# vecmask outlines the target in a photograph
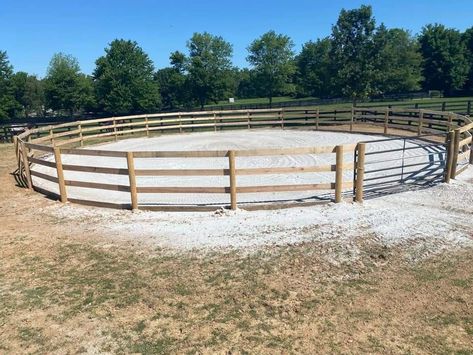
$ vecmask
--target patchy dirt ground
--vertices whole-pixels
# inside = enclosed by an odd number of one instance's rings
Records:
[[[125,228],[131,214],[94,209],[69,211],[76,206],[64,206],[16,186],[11,172],[15,169],[12,145],[0,145],[0,353],[271,353],[444,353],[473,354],[473,249],[469,241],[473,236],[470,179],[452,185],[446,190],[423,190],[425,201],[417,206],[422,210],[429,204],[446,216],[431,225],[419,226],[419,219],[389,218],[390,208],[384,211],[384,226],[399,223],[399,235],[406,235],[406,225],[416,229],[419,234],[397,239],[395,234],[389,234],[397,243],[390,243],[383,225],[373,228],[374,221],[364,233],[365,224],[351,226],[358,232],[347,237],[346,229],[323,229],[321,238],[316,224],[294,229],[294,233],[309,236],[274,243],[244,244],[243,248],[203,247],[175,248],[181,244],[159,243],[160,234],[170,241],[165,228],[159,229],[159,217],[169,229],[176,221],[190,217],[164,217],[158,214],[132,214],[132,228]],[[252,217],[245,212],[227,216],[204,215],[203,220],[217,219],[237,225]],[[265,240],[280,231],[260,227],[247,234],[246,240],[260,236]],[[280,220],[296,218],[296,212],[281,212]],[[206,226],[205,233],[221,240],[228,230],[212,234]],[[437,203],[445,194],[455,199],[455,203]],[[110,218],[115,220],[124,227],[112,230]],[[393,205],[404,203],[401,194],[393,198]],[[437,237],[429,239],[429,227]],[[445,243],[440,237],[439,231],[445,231]],[[429,211],[423,211],[421,218],[426,219]],[[190,233],[199,233],[198,228],[190,228]],[[146,225],[155,228],[148,235]]]

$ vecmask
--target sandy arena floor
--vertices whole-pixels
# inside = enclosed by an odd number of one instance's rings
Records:
[[[168,135],[151,138],[128,139],[87,148],[124,151],[179,150],[219,150],[232,149],[239,150],[261,148],[279,148],[325,146],[379,140],[381,136],[332,132],[268,129],[261,130],[193,133]],[[404,177],[419,177],[432,172],[423,172],[427,168],[438,167],[438,163],[445,158],[442,150],[426,147],[426,142],[413,139],[406,140],[398,139],[367,144],[367,152],[406,147],[418,147],[418,149],[391,152],[386,154],[367,156],[367,169],[375,170],[393,166],[400,166],[403,156],[406,164],[420,164],[414,167],[404,168]],[[311,166],[335,163],[335,154],[239,157],[236,162],[237,168],[267,167]],[[237,176],[237,186],[329,183],[334,181],[334,171],[325,173],[300,173],[272,175]],[[194,169],[228,168],[228,158],[151,158],[135,160],[135,168],[140,169],[177,169],[181,168]],[[229,204],[229,194],[139,194],[139,204],[146,205],[205,204],[219,206]],[[228,176],[196,176],[182,177],[165,176],[161,177],[137,177],[137,186],[228,186]],[[303,201],[330,199],[333,195],[328,191],[310,191],[306,192],[287,192],[238,194],[238,202],[243,206],[248,202]],[[129,193],[74,187],[68,187],[68,196],[72,198],[119,203],[130,203]],[[63,155],[63,163],[89,166],[126,168],[126,159],[119,158]],[[65,171],[66,180],[73,180],[128,185],[128,176],[123,176]],[[34,185],[52,192],[59,192],[56,184],[34,177]],[[55,169],[34,165],[33,169],[49,175],[56,176]],[[376,173],[369,176],[379,178],[391,174],[400,173],[401,169]],[[344,181],[352,181],[353,171],[345,171]],[[353,152],[345,153],[345,162],[353,162]],[[47,157],[49,161],[54,157]]]

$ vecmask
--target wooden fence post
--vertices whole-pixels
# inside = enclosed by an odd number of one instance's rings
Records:
[[[80,122],[78,125],[79,134],[80,142],[80,146],[82,147],[84,146],[83,135],[82,129],[82,125]]]
[[[420,110],[419,111],[418,129],[418,135],[421,135],[422,133],[423,119],[423,115],[424,113],[422,109]]]
[[[384,134],[387,134],[388,133],[388,129],[389,113],[389,108],[387,108],[385,113],[384,122]]]
[[[179,122],[179,132],[182,133],[182,118],[180,112],[178,116]]]
[[[213,115],[214,121],[214,132],[217,132],[217,121],[216,114],[214,111]]]
[[[17,136],[13,136],[13,140],[15,152],[16,157],[18,160],[18,138]]]
[[[335,202],[338,203],[342,201],[343,178],[343,145],[337,145],[335,149],[336,149],[336,160],[335,193]]]
[[[448,115],[447,122],[447,132],[450,132],[452,128],[453,115],[451,113]]]
[[[451,170],[451,178],[455,180],[456,175],[457,165],[459,152],[460,134],[461,136],[460,129],[461,128],[458,128],[454,130],[453,149],[452,163]]]
[[[363,202],[364,194],[363,186],[364,182],[365,159],[366,143],[358,143],[357,148],[357,159],[355,167],[356,171],[355,192],[355,201],[360,203]]]
[[[51,145],[55,146],[54,145],[54,140],[53,135],[54,133],[52,128],[50,128],[49,131],[50,141]]]
[[[445,183],[449,183],[451,178],[453,160],[454,148],[454,139],[455,135],[454,131],[450,131],[447,136],[446,143],[446,149],[447,147],[446,156],[445,179],[444,178]]]
[[[59,188],[60,196],[60,200],[63,204],[67,202],[67,194],[62,163],[60,148],[56,147],[54,149],[54,154],[56,166],[57,176]]]
[[[281,128],[284,129],[284,109],[282,109],[279,111],[279,115],[281,123]]]
[[[232,150],[228,152],[229,161],[230,193],[231,210],[236,210],[237,206],[236,177],[235,156],[235,151]]]
[[[350,131],[353,131],[354,117],[354,107],[352,104],[351,111],[350,127]]]
[[[471,101],[470,99],[467,103],[467,115],[470,115],[471,111]]]
[[[319,125],[320,111],[318,107],[316,109],[316,130],[319,130]]]
[[[22,153],[23,164],[25,172],[27,183],[28,189],[33,189],[32,179],[31,176],[30,167],[28,159],[28,149],[25,144],[24,142],[22,145],[21,153]]]
[[[149,137],[149,128],[148,115],[146,115],[145,118],[145,124],[146,132],[146,136]]]
[[[117,131],[116,122],[115,118],[113,118],[113,128],[115,140],[116,142],[118,139]]]
[[[136,178],[134,165],[134,161],[133,152],[127,152],[127,163],[129,182],[130,191],[131,199],[131,206],[132,210],[138,210],[137,191]]]
[[[250,111],[248,109],[247,112],[247,128],[250,129],[251,129],[250,115]]]

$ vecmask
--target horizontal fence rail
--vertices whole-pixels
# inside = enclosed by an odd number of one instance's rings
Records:
[[[70,122],[27,130],[14,138],[19,171],[27,186],[61,200],[90,205],[117,208],[140,208],[178,210],[179,206],[159,206],[140,203],[140,196],[151,194],[225,194],[229,196],[228,206],[234,209],[239,205],[238,194],[268,193],[321,190],[332,193],[330,199],[338,203],[350,196],[349,191],[353,190],[353,198],[357,201],[363,201],[363,189],[377,183],[372,174],[380,173],[379,168],[367,167],[375,161],[371,158],[377,154],[365,149],[377,142],[366,142],[345,145],[268,149],[172,151],[135,151],[131,152],[83,148],[87,145],[117,140],[124,137],[149,137],[156,134],[265,128],[327,130],[372,133],[411,137],[429,142],[418,148],[405,147],[396,149],[403,154],[415,149],[421,149],[424,156],[428,156],[427,150],[442,147],[442,163],[432,171],[432,177],[442,169],[443,180],[447,181],[463,171],[472,161],[472,139],[473,123],[470,118],[457,113],[422,109],[354,107],[343,111],[323,112],[317,108],[305,109],[276,109],[182,112],[158,114],[136,115]],[[266,156],[290,156],[295,155],[333,155],[333,163],[310,166],[266,167],[239,167],[239,159]],[[238,184],[237,176],[259,175],[298,174],[321,173],[333,174],[333,180],[316,183],[255,185],[248,186]],[[223,160],[224,168],[166,168],[144,169],[137,166],[137,161],[162,158],[205,159],[209,158]],[[139,183],[142,177],[158,178],[163,176],[175,176],[184,179],[189,176],[216,177],[227,177],[226,186],[144,186]],[[112,191],[130,194],[129,203],[117,203],[68,197],[69,188]],[[118,160],[120,166],[114,167],[73,164],[63,156],[85,156]],[[109,182],[85,181],[66,178],[70,172],[105,175],[112,177]],[[56,193],[35,185],[32,177],[56,184]],[[215,206],[183,206],[188,210],[215,209]],[[402,161],[402,169],[415,168],[417,163],[408,163],[405,157]],[[385,180],[395,174],[383,171]],[[352,173],[353,179],[347,180],[346,173]],[[120,176],[128,177],[126,181],[120,180]],[[384,152],[389,153],[396,151],[392,149]]]

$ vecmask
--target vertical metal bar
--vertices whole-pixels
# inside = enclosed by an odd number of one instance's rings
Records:
[[[337,145],[336,148],[336,160],[335,193],[335,202],[338,203],[342,201],[343,178],[343,145]]]
[[[403,178],[404,169],[405,159],[406,140],[406,139],[407,138],[403,138],[403,148],[402,152],[401,169],[401,178],[400,183],[402,184],[404,179]]]

